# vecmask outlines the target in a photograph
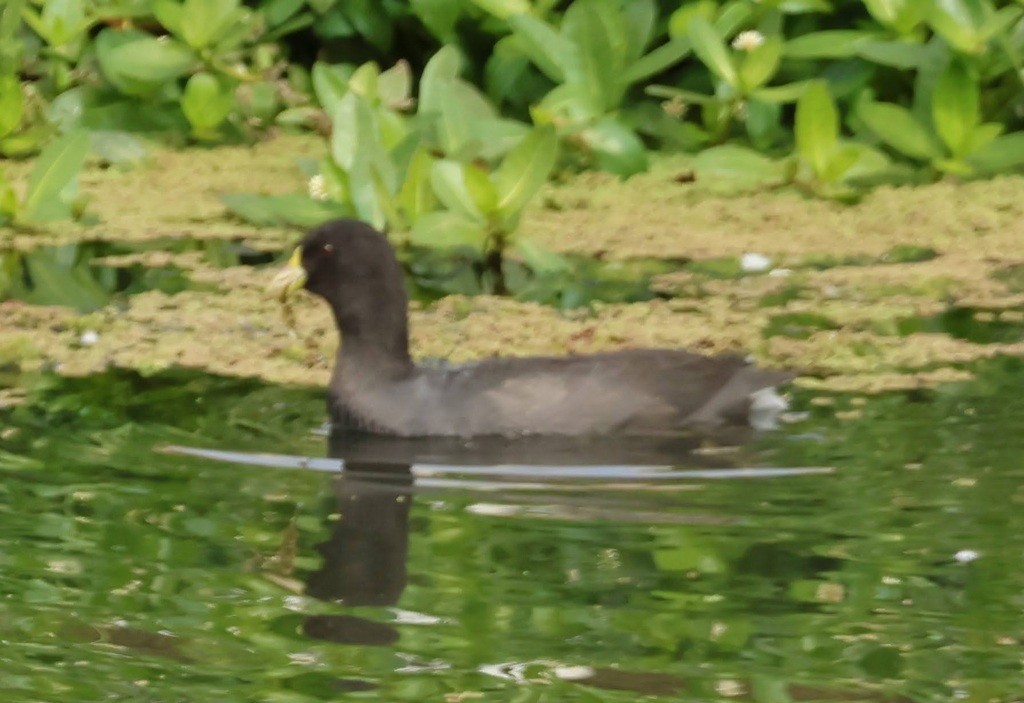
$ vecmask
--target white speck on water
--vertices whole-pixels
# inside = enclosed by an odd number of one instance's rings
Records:
[[[584,665],[577,665],[575,666],[565,665],[555,667],[553,670],[554,675],[560,679],[572,681],[582,680],[590,678],[594,676],[596,672],[592,667]]]
[[[963,549],[955,553],[953,559],[959,563],[969,563],[979,558],[980,553],[971,549]]]
[[[772,260],[764,254],[751,252],[743,254],[740,260],[741,271],[749,273],[767,271],[772,266]]]

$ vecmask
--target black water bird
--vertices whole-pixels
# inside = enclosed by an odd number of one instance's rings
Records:
[[[708,356],[680,350],[640,349],[561,357],[504,357],[457,365],[415,364],[408,350],[408,304],[403,271],[386,237],[364,222],[342,219],[323,224],[307,233],[271,287],[282,299],[302,287],[327,300],[342,338],[329,387],[329,405],[335,425],[399,436],[561,435],[622,434],[665,435],[693,428],[749,423],[762,426],[785,405],[772,388],[794,377],[791,372],[758,369],[736,355]]]

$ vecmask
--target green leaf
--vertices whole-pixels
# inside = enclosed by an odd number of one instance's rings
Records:
[[[979,95],[979,87],[977,81],[960,62],[954,61],[947,66],[946,70],[940,77],[932,95],[932,117],[936,131],[954,155],[960,157],[965,155],[969,137],[980,120]]]
[[[968,157],[968,161],[974,168],[983,173],[990,174],[1002,173],[1024,166],[1024,130],[997,137]]]
[[[959,51],[971,54],[980,52],[984,46],[984,38],[979,28],[984,20],[980,3],[975,0],[935,0],[933,8],[927,17],[928,22],[937,34]]]
[[[232,92],[221,84],[217,77],[202,71],[192,76],[187,83],[180,102],[182,110],[191,125],[196,136],[203,138],[215,136],[215,130],[229,115],[234,105],[234,98]]]
[[[781,164],[753,150],[740,146],[728,144],[709,148],[700,152],[693,158],[692,165],[701,180],[705,179],[732,182],[745,186],[775,183],[784,180],[784,169]]]
[[[760,88],[751,93],[751,97],[764,102],[771,103],[787,103],[796,102],[806,91],[813,81],[807,80],[774,87]]]
[[[317,100],[329,115],[333,115],[342,99],[349,91],[348,81],[353,72],[351,67],[326,64],[322,62],[318,62],[313,65],[311,73],[311,79]]]
[[[23,221],[35,223],[67,218],[70,214],[70,209],[62,197],[63,191],[72,183],[84,164],[90,145],[88,133],[83,130],[74,130],[52,142],[40,155],[31,174],[20,216]]]
[[[570,61],[573,50],[572,44],[552,27],[542,20],[527,14],[510,16],[507,21],[517,40],[519,47],[545,76],[558,83],[563,83],[566,79],[565,70]]]
[[[462,62],[458,49],[451,45],[446,45],[440,49],[433,55],[424,68],[420,81],[419,96],[419,112],[424,113],[440,113],[443,108],[446,98],[446,94],[451,84],[459,75]]]
[[[96,37],[95,48],[98,61],[103,74],[112,85],[122,92],[133,95],[145,96],[154,92],[168,82],[186,74],[196,63],[193,53],[185,46],[173,40],[160,40],[137,30],[117,30],[105,29]]]
[[[418,148],[410,159],[403,184],[398,196],[398,202],[409,221],[414,223],[436,207],[437,199],[434,194],[431,185],[431,172],[435,160],[426,149]]]
[[[514,15],[529,13],[532,8],[529,0],[472,0],[473,3],[485,11],[500,19],[505,20]],[[450,0],[440,0],[440,2],[450,5],[456,5]]]
[[[861,42],[857,47],[857,55],[871,62],[903,69],[916,69],[926,58],[928,49],[926,45],[899,41],[872,41]]]
[[[964,150],[965,156],[984,149],[992,142],[1001,135],[1004,129],[1004,125],[997,123],[986,123],[978,125],[968,138]]]
[[[709,22],[701,17],[696,17],[690,22],[689,35],[694,51],[703,63],[719,78],[736,89],[739,83],[737,71],[722,37]]]
[[[684,3],[669,16],[668,29],[669,36],[675,39],[684,38],[688,39],[691,22],[698,17],[702,18],[709,22],[715,19],[718,9],[717,3],[712,0],[697,0],[696,2]]]
[[[624,37],[615,37],[609,26],[612,22],[601,16],[608,6],[600,0],[577,0],[567,9],[560,32],[573,44],[572,59],[564,65],[565,80],[581,88],[594,113],[601,114],[617,106],[622,94],[623,85],[619,79],[625,67],[625,46]]]
[[[628,67],[623,75],[623,84],[628,85],[642,81],[666,70],[680,61],[692,52],[692,45],[687,35],[672,39],[658,48],[653,50]]]
[[[831,157],[837,146],[838,138],[838,117],[835,105],[826,83],[822,81],[814,81],[797,101],[795,121],[795,134],[798,152],[806,163],[810,165],[815,174],[820,177],[826,173]]]
[[[380,100],[385,106],[394,109],[400,109],[408,107],[412,91],[412,71],[408,62],[404,60],[400,60],[391,68],[381,73],[378,79],[377,93]]]
[[[300,194],[291,194],[270,196],[248,193],[224,194],[217,196],[229,211],[246,221],[256,226],[278,226],[287,225],[303,227],[313,227],[334,218],[353,215],[352,210],[332,201],[315,200]]]
[[[557,136],[554,128],[550,124],[534,128],[505,158],[494,174],[494,180],[499,196],[497,207],[502,218],[508,222],[517,222],[522,212],[546,181],[557,160]]]
[[[229,34],[233,28],[247,18],[248,12],[240,7],[239,0],[185,0],[179,20],[180,36],[188,45],[197,50],[205,48],[223,40],[224,36]]]
[[[785,42],[783,52],[786,58],[798,59],[849,58],[857,55],[857,49],[860,44],[873,38],[873,33],[857,30],[826,30],[802,35]]]
[[[600,169],[617,175],[624,178],[646,170],[648,165],[646,150],[643,143],[635,133],[612,117],[606,117],[582,132],[580,136],[593,154]]]
[[[435,248],[467,248],[476,253],[483,252],[488,233],[485,225],[477,220],[465,217],[453,212],[434,212],[426,215],[416,222],[409,235],[409,240],[413,245]]]
[[[466,166],[456,161],[446,159],[437,161],[433,166],[431,172],[431,183],[434,193],[446,208],[459,214],[465,218],[481,223],[485,223],[486,219],[467,183],[466,174]]]
[[[0,75],[0,139],[12,132],[20,125],[24,107],[24,98],[18,76],[14,74]]]
[[[487,171],[476,164],[463,164],[463,176],[466,187],[477,209],[489,220],[497,211],[499,197],[498,192]]]
[[[652,39],[658,15],[658,8],[654,0],[632,0],[622,6],[620,15],[626,39],[625,61],[630,64],[638,60],[643,54],[645,49]]]
[[[775,36],[766,39],[763,44],[746,54],[739,69],[740,81],[744,91],[748,93],[760,87],[769,81],[775,74],[778,68],[781,57],[783,44],[779,37]]]
[[[894,149],[911,158],[928,161],[941,155],[938,147],[926,128],[917,121],[909,110],[893,104],[877,102],[865,102],[859,105],[857,113],[867,127],[879,138]]]

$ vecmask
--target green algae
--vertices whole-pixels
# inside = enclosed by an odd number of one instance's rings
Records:
[[[763,364],[807,370],[803,383],[817,387],[876,389],[917,386],[964,376],[964,361],[1023,350],[1011,319],[1024,308],[1024,291],[1019,284],[1019,243],[1024,240],[1024,178],[879,189],[849,207],[784,191],[758,192],[725,197],[700,184],[680,183],[675,177],[684,162],[676,158],[660,161],[651,171],[624,182],[589,172],[549,187],[544,198],[525,218],[521,234],[554,251],[622,267],[624,278],[652,276],[648,290],[574,311],[467,292],[412,306],[411,337],[415,356],[465,360],[496,354],[571,354],[639,346],[682,347],[708,352],[750,352]],[[86,240],[150,242],[146,250],[109,252],[97,262],[107,266],[174,267],[190,282],[182,291],[141,290],[86,317],[68,307],[0,302],[3,360],[24,369],[54,366],[69,375],[88,374],[111,366],[154,370],[178,366],[274,381],[322,385],[328,376],[327,361],[311,362],[263,289],[273,273],[190,246],[192,240],[215,241],[261,254],[263,263],[289,249],[301,232],[285,227],[254,228],[234,220],[218,196],[235,192],[287,194],[306,190],[301,160],[317,156],[324,146],[314,137],[284,135],[253,146],[180,151],[155,149],[152,158],[128,170],[89,166],[79,180],[98,225],[62,224],[31,233],[0,229],[0,242],[13,251]],[[976,337],[909,321],[931,319],[957,307],[1008,315],[997,339]],[[305,295],[295,303],[301,332],[321,339],[326,360],[337,341],[325,306]],[[739,258],[754,251],[771,259],[773,274],[743,272]],[[11,179],[22,182],[31,164],[7,166]],[[635,261],[653,261],[656,265],[640,271]],[[551,302],[552,294],[541,291],[535,299]],[[460,290],[455,285],[426,298]]]

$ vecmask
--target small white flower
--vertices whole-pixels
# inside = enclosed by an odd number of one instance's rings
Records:
[[[954,553],[954,560],[960,563],[969,563],[977,559],[981,555],[977,551],[970,549],[964,549]]]
[[[740,51],[750,52],[758,48],[764,44],[765,38],[763,34],[756,30],[748,30],[740,33],[733,39],[732,44],[733,49]]]
[[[80,336],[80,344],[83,346],[91,346],[96,344],[99,340],[99,334],[93,330],[87,330]]]
[[[771,267],[772,263],[771,259],[763,254],[757,253],[744,253],[740,261],[741,271],[749,273],[766,271]]]
[[[318,200],[325,200],[329,197],[326,188],[326,182],[323,176],[319,174],[311,177],[308,182],[308,192],[311,198]]]

